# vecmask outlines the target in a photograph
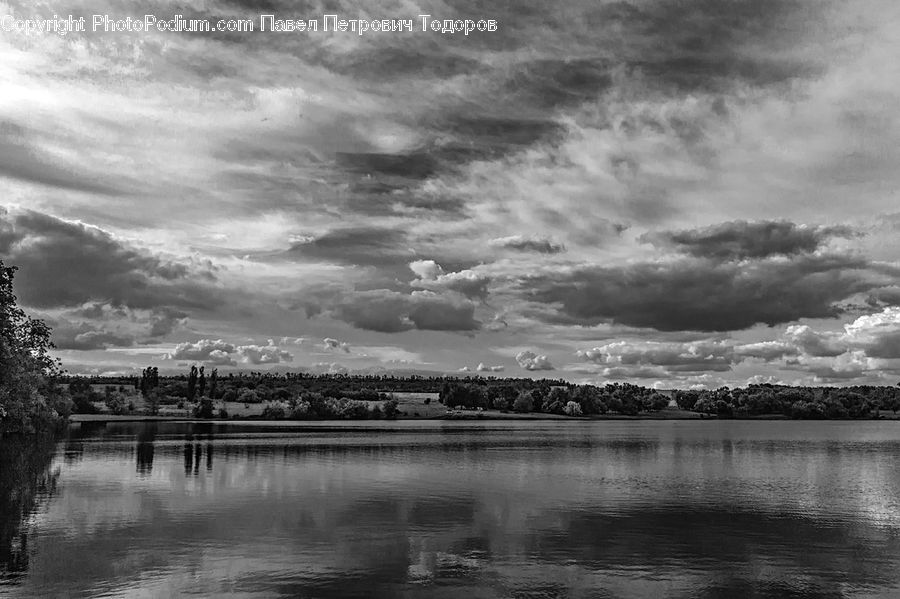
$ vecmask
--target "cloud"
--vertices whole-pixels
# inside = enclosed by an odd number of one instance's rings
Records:
[[[862,316],[844,327],[845,331],[844,336],[848,345],[864,351],[866,356],[874,358],[887,359],[900,359],[900,307],[891,306],[885,308],[879,313]]]
[[[268,345],[264,346],[254,345],[243,345],[235,348],[236,353],[241,357],[243,362],[255,365],[276,364],[283,362],[292,362],[294,357],[291,353],[281,349],[274,345],[273,341],[269,340]]]
[[[408,262],[415,252],[408,249],[407,235],[399,229],[370,226],[358,226],[331,230],[311,238],[295,242],[287,252],[289,257],[364,266],[387,266]]]
[[[336,362],[320,362],[312,365],[312,368],[316,371],[326,374],[339,375],[345,375],[349,374],[349,369],[345,366]]]
[[[159,337],[164,336],[170,333],[179,325],[183,325],[187,318],[188,314],[182,311],[168,307],[161,307],[153,310],[150,317],[150,326],[149,337]]]
[[[816,357],[832,357],[837,356],[847,351],[848,347],[839,334],[815,331],[809,325],[792,325],[786,328],[784,336],[786,340],[804,354]]]
[[[113,184],[108,177],[98,172],[88,172],[75,164],[65,165],[39,148],[35,138],[43,137],[46,142],[51,137],[9,121],[0,121],[0,176],[16,180],[51,188],[103,195],[121,195],[128,192],[121,186]]]
[[[443,268],[433,260],[418,260],[410,263],[409,266],[412,271],[422,280],[434,280],[444,273]]]
[[[486,300],[488,293],[488,286],[491,280],[488,276],[482,275],[470,270],[446,273],[440,265],[431,260],[410,262],[409,268],[420,277],[409,284],[413,287],[437,291],[445,290],[458,293],[470,299]]]
[[[341,342],[336,339],[332,338],[324,338],[323,341],[323,349],[328,350],[337,350],[342,351],[346,353],[350,353],[350,347],[349,343]]]
[[[165,259],[148,251],[137,249],[98,228],[67,221],[34,211],[27,210],[11,213],[0,212],[0,251],[8,263],[21,267],[15,283],[22,304],[40,308],[78,306],[91,302],[109,303],[140,309],[154,309],[162,306],[209,309],[222,303],[221,292],[213,286],[215,275],[210,269]]]
[[[490,366],[486,365],[482,362],[477,365],[476,371],[481,372],[501,372],[506,368],[502,365],[496,365]]]
[[[511,249],[519,251],[534,252],[548,254],[557,254],[565,251],[565,247],[561,244],[557,244],[546,238],[534,237],[526,237],[518,235],[490,240],[490,246]]]
[[[134,337],[128,334],[103,329],[84,323],[75,324],[64,319],[48,319],[47,323],[52,326],[52,341],[59,350],[101,350],[111,347],[129,347],[134,345]]]
[[[777,340],[775,341],[767,341],[737,345],[734,349],[735,354],[742,358],[754,358],[766,361],[771,361],[791,356],[795,356],[802,352],[801,348],[789,342]]]
[[[546,370],[554,370],[554,367],[546,355],[538,355],[529,350],[525,350],[518,353],[515,357],[516,361],[522,369],[531,371]]]
[[[582,359],[610,367],[660,366],[670,373],[716,371],[729,371],[734,360],[733,349],[730,344],[722,342],[710,342],[706,341],[683,343],[644,341],[640,342],[618,341],[588,350],[582,350],[575,353]]]
[[[672,232],[645,234],[641,239],[658,245],[670,247],[697,257],[724,260],[758,259],[776,255],[788,256],[813,252],[833,237],[850,237],[855,233],[847,226],[817,227],[799,225],[786,221],[732,221],[703,228]]]
[[[520,286],[524,297],[534,301],[555,306],[555,314],[543,318],[563,323],[586,325],[607,322],[639,327],[650,327],[662,331],[728,331],[748,328],[758,323],[773,325],[790,322],[802,318],[829,318],[840,313],[835,303],[855,293],[864,292],[881,284],[882,274],[868,270],[869,264],[861,258],[843,255],[808,255],[789,259],[774,257],[746,264],[686,258],[658,263],[639,263],[622,266],[585,266],[566,272],[536,275],[522,279]]]
[[[273,340],[268,340],[266,345],[237,345],[220,340],[202,339],[193,343],[188,342],[177,344],[173,351],[165,355],[166,360],[175,360],[205,362],[210,364],[226,366],[234,366],[238,365],[237,357],[245,364],[260,365],[277,364],[283,362],[292,362],[294,358],[293,354],[275,345]]]
[[[346,298],[333,310],[334,315],[358,328],[387,333],[395,333],[413,329],[439,331],[471,331],[479,328],[480,324],[474,317],[474,304],[468,301],[459,301],[439,296],[429,292],[416,292],[408,295],[384,289],[357,292]]]
[[[166,354],[166,359],[171,360],[200,361],[220,365],[236,365],[235,360],[231,356],[237,349],[235,345],[226,342],[220,339],[216,340],[202,339],[193,343],[188,342],[177,344],[171,353]]]

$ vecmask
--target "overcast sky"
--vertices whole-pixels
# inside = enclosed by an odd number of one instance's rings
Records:
[[[202,1],[195,12],[176,2],[89,2],[0,2],[0,13],[22,18],[68,15],[239,17],[257,20],[265,12],[293,18],[413,18],[416,31],[399,33],[73,33],[67,36],[0,32],[0,257],[18,267],[17,295],[30,312],[53,324],[57,353],[71,372],[126,372],[152,364],[171,371],[195,363],[245,369],[482,371],[486,374],[560,377],[583,382],[627,381],[662,387],[780,382],[810,384],[896,383],[900,378],[900,60],[900,4],[892,0],[719,0],[362,2]],[[450,34],[419,31],[419,13],[444,18],[496,19],[498,31]]]

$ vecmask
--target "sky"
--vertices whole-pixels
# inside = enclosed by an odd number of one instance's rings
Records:
[[[900,5],[890,0],[698,0],[427,2],[220,0],[142,3],[102,0],[94,2],[0,2],[0,17],[86,16],[88,31],[63,35],[0,30],[0,259],[17,266],[16,289],[21,305],[52,326],[57,355],[72,373],[131,373],[151,364],[171,373],[199,363],[225,371],[422,372],[563,378],[582,383],[629,382],[661,388],[779,383],[813,385],[896,384],[900,377],[900,112]],[[254,32],[90,32],[93,15],[253,19]],[[322,32],[325,13],[348,19],[413,19],[413,32]],[[420,30],[421,14],[437,19],[495,19],[498,30],[455,34]],[[319,20],[319,31],[280,33],[258,31],[260,15]]]

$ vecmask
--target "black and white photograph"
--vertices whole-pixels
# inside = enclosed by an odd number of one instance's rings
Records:
[[[900,592],[900,2],[881,0],[0,0],[0,599],[221,597],[247,599],[891,599]]]

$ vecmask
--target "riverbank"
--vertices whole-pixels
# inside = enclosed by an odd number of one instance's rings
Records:
[[[586,421],[599,420],[605,421],[640,420],[793,420],[782,414],[757,415],[741,418],[720,418],[715,415],[709,415],[675,409],[666,409],[653,413],[634,415],[611,414],[574,417],[556,414],[503,412],[494,410],[474,411],[459,410],[435,415],[401,415],[396,420],[524,420],[544,421],[551,420]],[[69,419],[69,423],[114,422],[252,422],[269,421],[261,417],[261,413],[233,417],[225,419],[198,419],[186,413],[181,415],[155,415],[72,414]],[[888,411],[883,411],[876,417],[861,420],[900,420],[900,416]],[[270,420],[274,422],[306,422],[301,420]],[[861,419],[832,419],[858,421]]]

